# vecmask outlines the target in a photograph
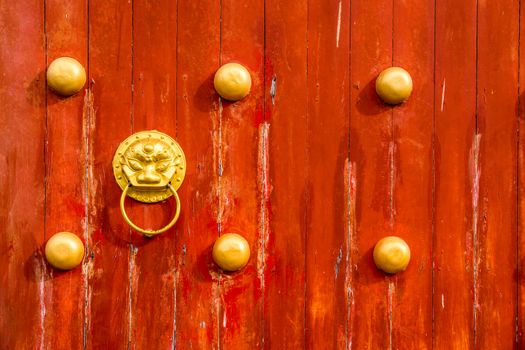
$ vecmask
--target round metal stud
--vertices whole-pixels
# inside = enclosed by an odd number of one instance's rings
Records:
[[[217,71],[214,78],[214,85],[217,92],[224,99],[231,101],[236,101],[240,100],[249,94],[252,82],[249,71],[242,65],[235,63],[229,63],[220,67]]]
[[[70,96],[75,94],[82,89],[86,81],[86,73],[84,68],[76,59],[69,57],[61,57],[54,60],[48,67],[46,75],[48,87],[61,96]]]
[[[63,270],[69,270],[78,266],[81,262],[84,256],[84,245],[78,236],[70,232],[60,232],[53,235],[47,242],[45,248],[45,255],[48,262],[55,268]]]
[[[238,234],[232,233],[228,233],[220,236],[216,241],[213,247],[212,255],[215,262],[222,270],[229,271],[237,271],[243,268],[248,263],[250,256],[250,248],[246,239]]]
[[[376,80],[376,91],[379,96],[385,103],[394,105],[402,103],[406,101],[412,93],[413,85],[412,79],[409,73],[405,69],[398,67],[390,67],[381,72]]]
[[[373,256],[376,266],[381,270],[387,273],[392,274],[403,271],[406,269],[409,263],[411,255],[410,249],[407,243],[401,238],[394,236],[387,236],[378,241],[374,247]]]

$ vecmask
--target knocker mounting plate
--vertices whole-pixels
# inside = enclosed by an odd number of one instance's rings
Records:
[[[184,179],[186,170],[186,160],[182,148],[173,138],[159,131],[153,130],[138,132],[130,136],[121,143],[117,149],[112,163],[115,179],[123,191],[127,188],[127,195],[136,200],[146,203],[153,203],[162,201],[170,197],[181,185]],[[169,187],[171,183],[173,192]]]

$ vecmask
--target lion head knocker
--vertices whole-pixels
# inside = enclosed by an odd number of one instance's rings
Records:
[[[153,130],[139,132],[129,137],[121,143],[116,152],[113,161],[113,168],[115,177],[123,192],[121,199],[121,208],[124,217],[133,228],[147,235],[161,232],[144,230],[137,227],[129,221],[123,205],[125,197],[128,196],[141,202],[152,203],[162,201],[174,194],[178,203],[178,198],[176,191],[180,186],[184,178],[186,161],[182,150],[178,143],[168,135]],[[178,204],[177,211],[181,208]]]
[[[130,183],[138,190],[142,189],[165,188],[177,171],[181,163],[181,155],[175,155],[174,151],[164,140],[150,139],[134,141],[120,158],[120,162],[123,171]]]

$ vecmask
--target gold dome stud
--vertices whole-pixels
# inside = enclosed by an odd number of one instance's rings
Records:
[[[214,86],[218,94],[223,98],[230,101],[236,101],[240,100],[248,95],[250,91],[252,82],[249,71],[242,65],[235,63],[229,63],[220,67],[217,71],[214,78]]]
[[[220,236],[216,241],[213,247],[212,255],[215,262],[222,270],[229,271],[237,271],[243,268],[248,263],[250,256],[250,248],[246,239],[238,234],[232,233],[228,233]]]
[[[53,235],[47,242],[45,248],[45,255],[48,262],[54,267],[61,270],[69,270],[78,266],[81,262],[84,256],[84,245],[78,236],[70,232],[60,232]]]
[[[49,88],[58,94],[65,97],[73,95],[82,89],[86,81],[86,73],[84,68],[76,59],[69,57],[61,57],[54,60],[48,67],[46,76]]]
[[[379,269],[387,273],[392,274],[403,271],[406,269],[409,263],[411,255],[410,249],[407,243],[401,238],[394,236],[387,236],[378,241],[374,247],[373,254],[374,262]]]
[[[398,67],[390,67],[380,73],[376,80],[376,91],[380,98],[387,104],[396,105],[404,102],[408,99],[412,92],[413,84],[411,76],[405,69]]]

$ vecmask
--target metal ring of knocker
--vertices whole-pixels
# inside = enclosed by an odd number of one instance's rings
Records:
[[[168,184],[168,188],[174,196],[176,203],[176,211],[174,216],[172,220],[164,227],[160,229],[156,230],[147,230],[140,227],[133,223],[129,218],[126,211],[125,206],[125,200],[127,196],[128,190],[132,187],[129,183],[122,193],[120,201],[120,207],[122,215],[127,224],[131,227],[136,231],[144,234],[149,237],[162,233],[170,229],[177,221],[179,217],[180,213],[180,200],[176,190],[175,190],[171,184]]]
[[[184,154],[179,144],[169,136],[155,130],[139,132],[130,136],[119,145],[113,160],[113,169],[116,181],[122,190],[120,201],[121,214],[126,223],[133,229],[149,237],[165,232],[175,225],[180,215],[181,205],[177,190],[181,185],[185,175],[186,163]],[[157,230],[146,230],[133,223],[127,214],[125,207],[125,198],[129,197],[144,203],[157,203],[165,200],[173,195],[176,202],[176,211],[174,216],[166,226]]]

